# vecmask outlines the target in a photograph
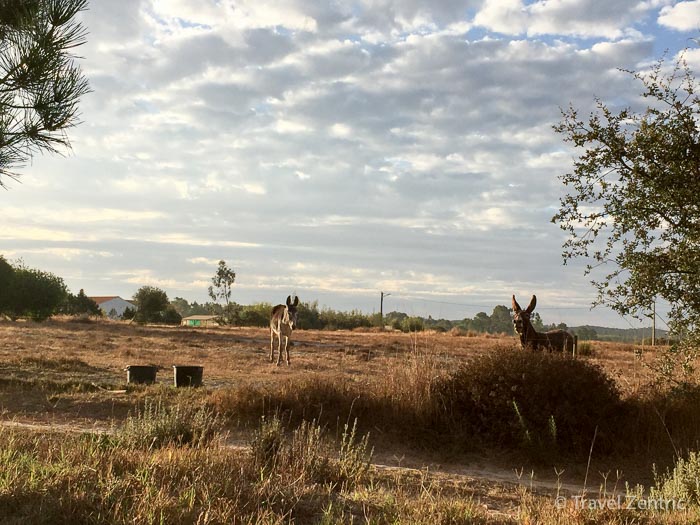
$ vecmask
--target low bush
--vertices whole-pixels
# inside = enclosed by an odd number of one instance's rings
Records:
[[[576,352],[577,356],[590,356],[594,355],[593,346],[590,341],[578,341],[576,348]]]
[[[576,360],[556,354],[526,352],[503,349],[478,357],[448,377],[435,383],[434,392],[441,407],[440,417],[446,430],[467,440],[478,439],[491,446],[529,450],[535,457],[542,455],[550,459],[558,452],[581,456],[589,451],[594,433],[598,443],[611,444],[610,427],[613,423],[615,412],[620,409],[620,397],[614,382],[598,367],[586,361]]]
[[[463,451],[478,449],[510,450],[526,456],[531,460],[550,463],[562,458],[584,461],[594,444],[594,456],[647,457],[666,465],[678,451],[696,448],[700,429],[700,389],[669,390],[651,389],[622,399],[613,380],[594,364],[558,354],[526,352],[503,346],[490,353],[475,358],[450,374],[438,356],[418,352],[407,357],[402,364],[388,368],[379,382],[357,381],[344,376],[310,375],[277,382],[273,390],[258,384],[216,390],[208,396],[209,407],[234,424],[255,425],[264,414],[268,418],[278,415],[288,429],[313,420],[340,435],[345,422],[356,419],[359,430],[428,449]]]
[[[185,445],[200,446],[212,440],[222,427],[221,418],[208,408],[204,407],[195,410],[189,407],[178,405],[170,407],[159,401],[155,402],[147,400],[143,409],[128,417],[115,434],[116,440],[123,446],[127,448],[158,448],[169,445]]]
[[[672,470],[667,471],[664,475],[655,474],[655,484],[649,489],[649,499],[654,501],[675,503],[676,504],[680,503],[686,506],[691,505],[697,508],[700,504],[700,453],[692,451],[685,457],[678,458]]]
[[[670,463],[682,452],[697,449],[700,435],[700,386],[686,386],[682,388],[664,388],[657,385],[652,385],[626,397],[621,411],[615,415],[615,427],[617,436],[615,440],[617,454],[628,456],[651,457],[657,462]]]
[[[267,475],[274,472],[276,477],[284,477],[289,483],[301,481],[313,483],[330,484],[344,490],[353,488],[363,482],[369,469],[372,453],[368,443],[368,435],[358,438],[356,421],[352,427],[346,425],[338,443],[324,438],[323,431],[316,421],[304,421],[290,433],[286,433],[283,424],[276,415],[271,418],[263,418],[260,428],[255,432],[251,441],[252,456],[256,468]]]

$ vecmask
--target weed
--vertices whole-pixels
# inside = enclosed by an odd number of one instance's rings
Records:
[[[590,356],[594,355],[594,351],[592,343],[588,341],[579,341],[576,348],[576,356]]]
[[[155,402],[147,400],[143,409],[137,409],[136,413],[128,416],[126,420],[116,433],[117,439],[121,445],[127,448],[157,448],[169,445],[181,445],[186,444],[198,447],[212,440],[222,426],[221,419],[212,411],[205,407],[194,410],[178,404],[172,407],[164,405],[161,401]]]
[[[655,474],[655,483],[650,489],[649,500],[675,502],[682,502],[687,505],[691,505],[696,506],[700,505],[700,453],[691,450],[685,458],[682,457],[677,460],[672,470],[663,475]]]

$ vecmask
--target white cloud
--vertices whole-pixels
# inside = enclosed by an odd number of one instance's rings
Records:
[[[214,266],[218,265],[220,259],[214,259],[203,257],[195,257],[187,259],[187,263],[188,262],[192,264],[201,265]]]
[[[275,124],[274,128],[278,133],[287,134],[301,133],[310,131],[310,129],[305,125],[299,122],[289,121],[291,120],[280,119]]]
[[[616,39],[626,35],[640,36],[638,32],[631,30],[631,25],[642,20],[646,13],[654,7],[653,3],[638,2],[638,0],[619,0],[609,3],[602,3],[596,0],[541,0],[526,4],[523,0],[486,0],[475,17],[475,24],[497,32],[512,35],[568,35],[588,37],[602,37]]]
[[[682,1],[675,4],[663,7],[660,12],[658,19],[659,24],[678,31],[692,31],[696,33],[700,30],[700,0],[693,0],[689,1]]]
[[[20,258],[25,257],[30,254],[34,256],[37,255],[63,259],[67,261],[74,261],[78,262],[86,258],[107,258],[114,257],[113,253],[106,251],[99,251],[75,248],[62,248],[57,247],[53,248],[41,248],[33,249],[13,250],[5,251],[2,255],[7,259]]]
[[[511,287],[543,287],[541,295],[573,280],[571,268],[560,269],[560,233],[548,221],[561,193],[555,176],[571,168],[572,153],[551,128],[570,101],[588,112],[595,96],[623,103],[637,94],[632,81],[617,70],[647,63],[654,44],[653,21],[678,28],[696,3],[630,0],[603,3],[592,0],[507,1],[477,0],[355,0],[351,2],[125,0],[93,3],[85,18],[90,31],[83,64],[94,91],[81,102],[82,124],[69,132],[74,148],[68,158],[37,156],[1,211],[3,249],[26,254],[31,263],[71,277],[73,287],[127,295],[146,279],[198,300],[204,299],[206,278],[191,272],[221,260],[235,261],[244,300],[276,300],[277,294],[302,288],[327,293],[330,301],[373,294],[380,285],[409,293],[482,295],[495,301]],[[531,255],[536,237],[538,265],[525,265],[515,284],[504,260]],[[578,295],[591,291],[579,274]],[[292,273],[278,275],[281,266]]]

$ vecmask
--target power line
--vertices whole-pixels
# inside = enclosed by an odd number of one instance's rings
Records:
[[[463,306],[475,308],[493,308],[493,304],[486,305],[480,304],[475,304],[456,302],[427,299],[420,297],[393,293],[392,296],[402,298],[432,303],[453,305],[458,306]],[[590,307],[538,307],[538,310],[590,310]]]

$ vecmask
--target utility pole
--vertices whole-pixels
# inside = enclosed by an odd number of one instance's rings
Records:
[[[380,318],[382,330],[384,328],[383,311],[383,302],[384,298],[391,295],[390,293],[386,293],[382,291],[380,293]]]
[[[652,304],[653,305],[652,316],[652,326],[651,345],[655,347],[656,335],[656,322],[655,303],[655,299]]]

